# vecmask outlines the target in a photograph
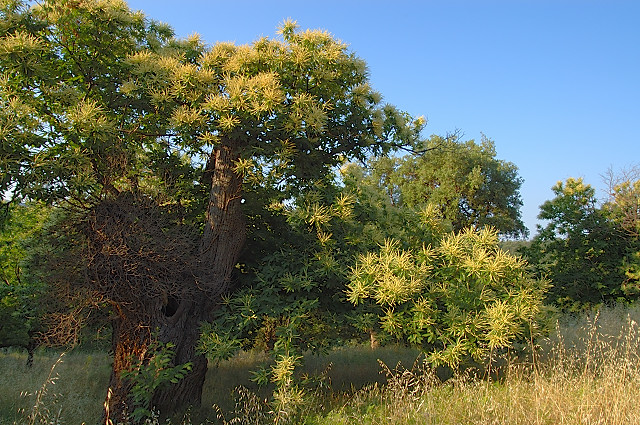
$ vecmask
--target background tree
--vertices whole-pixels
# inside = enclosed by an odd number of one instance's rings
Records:
[[[609,198],[601,208],[607,213],[608,217],[624,231],[627,244],[626,254],[622,261],[622,269],[626,278],[622,286],[623,292],[629,296],[633,295],[635,298],[640,292],[640,167],[635,166],[616,173],[612,170],[608,171],[606,177],[609,184]]]
[[[608,199],[604,206],[609,212],[613,220],[619,223],[624,230],[631,236],[637,238],[640,234],[640,166],[634,166],[617,173],[610,169],[605,176],[606,182],[608,185]]]
[[[539,219],[548,220],[546,227],[538,226],[538,232],[529,247],[522,249],[539,276],[547,276],[552,284],[548,294],[549,300],[563,308],[571,310],[618,300],[624,300],[632,294],[625,291],[622,285],[625,279],[621,264],[629,247],[629,240],[620,226],[604,209],[598,207],[593,187],[584,183],[582,179],[569,178],[566,182],[558,182],[552,189],[556,197],[542,204]]]
[[[107,407],[117,421],[131,406],[132,383],[122,378],[122,372],[152,356],[147,350],[154,338],[175,345],[175,364],[191,363],[192,371],[176,385],[155,392],[151,404],[165,411],[187,403],[199,403],[207,361],[195,352],[200,322],[208,319],[232,284],[232,272],[245,244],[247,222],[243,205],[269,194],[278,202],[296,197],[345,158],[364,159],[370,152],[379,152],[416,137],[423,124],[410,122],[393,108],[380,106],[380,97],[368,86],[366,65],[326,32],[299,32],[291,21],[280,27],[281,40],[264,38],[244,47],[221,42],[208,49],[197,37],[174,41],[171,29],[130,11],[122,1],[89,1],[47,0],[30,8],[20,1],[4,2],[0,11],[1,107],[3,191],[11,187],[15,195],[47,200],[70,209],[58,231],[73,248],[55,268],[66,271],[51,277],[59,293],[99,300],[109,305],[117,317],[113,324],[114,361]]]
[[[458,134],[446,137],[432,136],[429,140],[419,142],[413,149],[421,154],[398,157],[388,157],[376,159],[371,165],[372,171],[368,176],[389,198],[393,204],[419,210],[430,204],[438,207],[444,219],[452,224],[454,230],[458,231],[469,226],[497,228],[501,235],[511,237],[525,237],[528,233],[521,219],[520,209],[522,202],[519,191],[523,180],[518,176],[516,166],[512,163],[497,159],[494,143],[484,136],[479,144],[472,140],[464,142],[460,140]]]

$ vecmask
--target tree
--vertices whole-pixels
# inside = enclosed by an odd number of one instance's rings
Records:
[[[627,250],[621,266],[626,278],[622,286],[622,290],[627,297],[634,298],[640,294],[640,167],[636,166],[624,170],[616,174],[611,169],[607,174],[609,186],[609,198],[602,208],[609,218],[623,230],[627,244]]]
[[[522,202],[519,191],[523,180],[518,176],[516,166],[512,163],[497,159],[494,143],[485,136],[479,144],[472,140],[464,142],[460,140],[458,134],[447,137],[433,136],[412,149],[420,154],[400,157],[385,157],[374,160],[368,178],[378,185],[394,204],[419,210],[430,203],[438,207],[444,219],[451,223],[456,232],[470,226],[496,228],[502,236],[516,237],[525,237],[528,232],[521,219],[520,209]]]
[[[607,302],[625,299],[627,295],[622,287],[625,277],[620,265],[628,248],[629,240],[621,228],[604,209],[598,207],[593,187],[584,183],[582,179],[569,178],[564,182],[558,182],[552,189],[556,197],[541,204],[539,218],[549,222],[545,227],[538,225],[538,232],[530,246],[522,250],[534,267],[538,276],[547,276],[552,284],[548,294],[548,299],[565,309],[574,310]]]
[[[409,121],[392,107],[380,105],[380,96],[368,86],[366,65],[329,34],[319,31],[298,31],[294,22],[285,22],[280,29],[281,39],[262,38],[244,47],[222,42],[209,48],[197,37],[175,41],[171,29],[130,11],[122,1],[45,0],[31,8],[18,0],[3,3],[0,13],[0,64],[2,71],[0,122],[2,130],[2,191],[11,188],[14,195],[51,201],[69,210],[57,232],[67,247],[52,279],[60,292],[108,304],[117,317],[113,324],[114,362],[106,408],[115,420],[122,420],[125,410],[132,411],[131,384],[121,373],[153,356],[147,351],[154,337],[175,347],[175,365],[191,363],[191,372],[175,385],[155,392],[151,404],[164,411],[189,403],[198,404],[207,363],[196,351],[200,325],[219,307],[220,297],[232,288],[232,272],[246,241],[245,202],[267,195],[278,201],[294,198],[346,158],[364,159],[370,152],[382,152],[417,136],[423,123]]]
[[[377,313],[383,331],[386,335],[421,348],[428,354],[428,359],[434,366],[443,364],[456,368],[471,360],[483,364],[500,351],[535,339],[545,332],[546,315],[543,301],[546,284],[543,280],[536,279],[527,271],[528,265],[522,258],[509,254],[498,247],[498,236],[495,230],[487,228],[477,231],[469,227],[461,232],[445,234],[432,244],[424,244],[421,248],[403,249],[396,241],[388,240],[376,251],[361,255],[351,271],[347,294],[349,301],[356,305],[367,304]]]
[[[611,169],[607,172],[606,177],[608,185],[608,199],[603,208],[608,210],[613,220],[620,223],[621,227],[632,237],[637,238],[640,234],[640,165],[624,170],[617,174]]]
[[[43,288],[41,280],[30,272],[29,268],[25,266],[33,254],[30,245],[33,245],[33,239],[37,238],[49,213],[49,209],[43,205],[35,203],[29,204],[11,205],[8,218],[0,230],[0,347],[22,347],[28,349],[28,365],[33,360],[33,352],[37,344],[37,334],[42,330],[41,325],[44,309],[41,303]]]

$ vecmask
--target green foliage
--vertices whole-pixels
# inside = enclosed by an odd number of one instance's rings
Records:
[[[369,252],[388,237],[393,237],[407,246],[416,246],[425,241],[431,241],[446,231],[446,226],[440,226],[436,212],[427,210],[418,212],[390,205],[387,198],[357,179],[359,168],[350,165],[343,167],[341,188],[330,181],[318,182],[314,189],[297,198],[293,205],[275,204],[268,206],[272,214],[266,224],[272,231],[269,235],[257,226],[249,238],[260,235],[263,251],[253,251],[243,259],[238,275],[244,286],[227,297],[213,325],[205,327],[200,348],[214,361],[227,355],[227,351],[219,352],[215,345],[273,350],[283,337],[300,350],[320,351],[348,340],[361,338],[378,327],[372,313],[351,305],[344,296],[350,268],[359,254]]]
[[[541,207],[539,218],[549,221],[545,227],[539,226],[538,231],[530,246],[521,250],[529,260],[538,276],[546,276],[552,283],[548,296],[549,300],[562,308],[573,310],[608,302],[631,300],[637,297],[632,284],[626,284],[625,271],[622,266],[626,257],[631,271],[633,259],[627,256],[634,242],[608,211],[613,207],[598,208],[594,189],[580,179],[569,178],[566,182],[559,182],[552,189],[556,197],[544,203]]]
[[[47,219],[50,210],[42,205],[35,203],[18,205],[11,205],[10,215],[7,221],[0,231],[0,278],[2,282],[0,286],[0,346],[15,346],[28,347],[33,341],[34,334],[40,329],[41,317],[43,313],[41,302],[44,289],[42,283],[29,267],[27,263],[34,254],[33,249],[34,239],[37,239],[44,223]]]
[[[527,264],[520,258],[499,249],[497,233],[491,229],[485,228],[480,230],[469,229],[445,236],[435,245],[424,245],[422,249],[404,250],[394,241],[387,241],[378,252],[361,255],[351,272],[347,295],[352,304],[368,303],[378,311],[382,331],[395,338],[418,346],[429,353],[429,361],[435,364],[445,364],[455,367],[470,359],[482,363],[493,351],[511,347],[516,343],[536,338],[543,333],[545,310],[542,303],[546,285],[543,281],[533,279],[527,272]]]
[[[485,136],[479,144],[472,140],[464,142],[460,140],[457,135],[445,138],[434,136],[422,142],[415,148],[422,152],[418,155],[407,155],[403,157],[384,157],[374,160],[366,179],[383,194],[388,197],[392,204],[416,210],[420,210],[430,205],[437,206],[443,220],[450,222],[456,232],[470,226],[496,228],[502,236],[517,237],[527,236],[527,231],[521,219],[520,210],[522,203],[519,190],[523,180],[518,176],[516,166],[512,163],[497,159],[494,143]]]
[[[354,248],[356,253],[363,253],[375,249],[388,238],[401,241],[404,246],[419,246],[424,242],[429,243],[452,230],[450,222],[442,219],[442,211],[437,205],[430,203],[415,209],[394,201],[394,197],[381,190],[378,183],[366,169],[350,162],[341,169],[341,178],[344,184],[344,190],[354,196],[357,201],[354,205],[353,219],[349,221],[347,230],[344,236],[347,240],[348,245]],[[394,160],[390,158],[380,158],[379,161]]]
[[[137,359],[133,362],[130,370],[122,371],[122,378],[128,380],[132,383],[131,396],[133,399],[135,410],[130,413],[130,418],[139,423],[148,418],[152,417],[151,405],[152,397],[157,389],[170,384],[178,383],[192,368],[191,362],[179,365],[172,365],[175,354],[173,350],[174,345],[170,343],[165,344],[154,340],[147,348],[147,354],[144,359]]]
[[[26,270],[26,277],[25,275],[24,264],[28,255],[29,245],[33,238],[38,236],[38,232],[40,231],[50,212],[50,209],[39,203],[32,202],[23,204],[10,204],[8,219],[4,226],[0,230],[0,278],[4,284],[9,286],[21,284],[23,280],[31,277]]]
[[[32,299],[38,295],[33,288],[28,290],[23,288],[8,290],[4,288],[0,293],[0,346],[27,347],[32,340],[32,332],[37,329],[36,324],[39,318],[34,316],[33,311],[36,306]]]
[[[5,106],[0,117],[5,132],[3,145],[8,152],[2,156],[2,167],[8,170],[2,191],[13,185],[15,194],[50,200],[73,196],[77,200],[86,199],[87,194],[97,194],[104,188],[120,186],[132,164],[139,164],[140,144],[150,140],[129,133],[137,124],[128,118],[144,112],[146,105],[128,100],[119,87],[129,76],[125,59],[131,54],[168,37],[167,33],[147,25],[142,15],[131,14],[124,2],[90,2],[61,7],[56,1],[47,1],[30,8],[22,2],[4,3],[0,15],[0,60],[3,81],[0,100]]]
[[[197,348],[199,353],[205,355],[208,359],[216,364],[223,360],[227,360],[235,355],[241,349],[241,342],[238,340],[233,338],[227,333],[219,333],[211,323],[206,323],[202,326],[201,333],[201,337]]]
[[[626,294],[634,296],[635,299],[640,292],[640,251],[636,240],[635,252],[631,251],[631,253],[625,256],[622,261],[622,266],[621,266],[626,278],[621,287],[622,291]]]

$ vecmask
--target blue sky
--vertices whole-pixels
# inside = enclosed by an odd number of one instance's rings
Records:
[[[557,181],[572,177],[582,177],[596,188],[600,197],[605,197],[603,175],[610,168],[617,170],[640,163],[640,2],[615,0],[468,0],[410,1],[346,0],[303,1],[129,0],[130,7],[144,11],[149,17],[171,24],[180,38],[198,32],[206,42],[233,41],[239,44],[249,43],[261,36],[275,36],[276,27],[286,18],[293,18],[303,28],[324,29],[348,44],[354,52],[368,63],[373,87],[384,96],[384,100],[415,116],[424,115],[428,120],[426,134],[443,134],[459,129],[465,138],[479,140],[482,133],[496,142],[497,158],[515,163],[524,182],[521,192],[524,203],[523,218],[533,236],[540,204],[553,196],[551,188]]]

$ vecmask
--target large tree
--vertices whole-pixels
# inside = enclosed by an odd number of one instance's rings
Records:
[[[262,38],[250,45],[216,44],[210,48],[196,37],[175,41],[171,29],[130,10],[123,1],[46,0],[33,7],[17,0],[3,3],[0,12],[0,86],[1,191],[11,190],[12,196],[45,199],[67,208],[66,218],[55,235],[64,258],[55,264],[62,272],[51,275],[58,289],[77,305],[79,296],[110,306],[116,318],[113,325],[113,368],[106,408],[111,418],[122,421],[125,411],[133,412],[132,385],[121,373],[150,358],[153,339],[175,345],[175,364],[191,363],[191,372],[177,384],[154,393],[152,403],[156,408],[169,410],[186,403],[199,403],[207,362],[196,351],[200,323],[208,319],[232,284],[232,272],[246,240],[245,202],[267,195],[280,201],[293,198],[347,157],[360,159],[418,135],[422,122],[411,123],[391,107],[380,105],[380,97],[369,86],[366,65],[330,34],[319,31],[298,31],[292,21],[281,25],[279,39]]]

